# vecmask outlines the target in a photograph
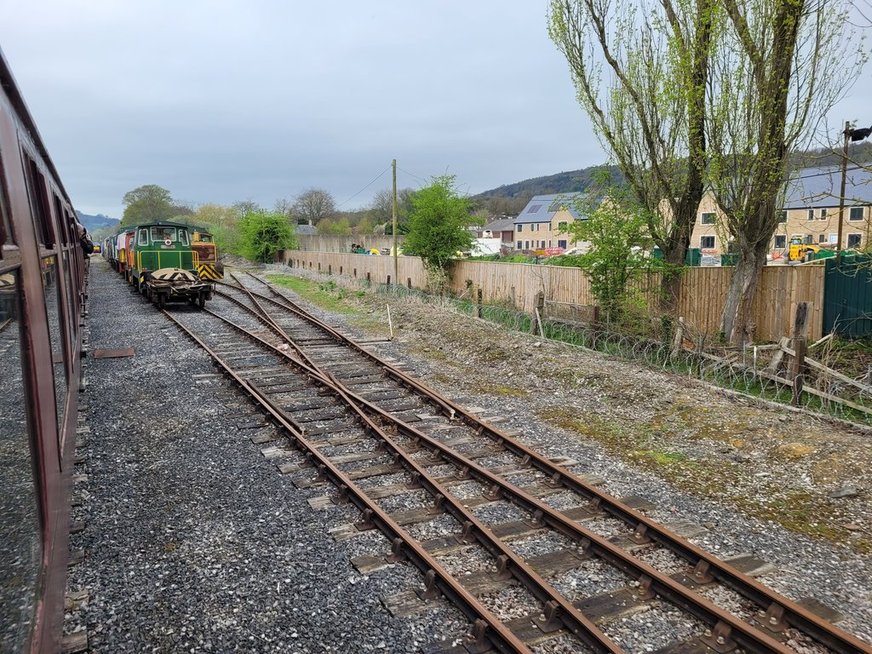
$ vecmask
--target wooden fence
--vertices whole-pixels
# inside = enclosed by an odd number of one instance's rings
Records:
[[[546,302],[580,305],[595,305],[586,275],[578,268],[541,265],[470,261],[459,261],[452,270],[451,289],[458,294],[470,288],[481,288],[484,303],[505,303],[527,312],[533,313],[539,291],[544,293]],[[754,301],[753,309],[756,323],[755,341],[776,341],[789,332],[798,302],[809,302],[809,339],[816,340],[821,337],[824,299],[824,268],[820,266],[771,266],[764,268]],[[284,252],[282,259],[288,266],[363,279],[369,278],[373,283],[391,282],[418,289],[427,288],[427,277],[421,260],[416,257],[399,257],[399,279],[395,281],[393,257],[292,250]],[[697,330],[711,334],[717,333],[733,267],[700,267],[686,269],[682,282],[678,313]],[[659,275],[653,273],[639,285],[639,291],[652,297],[659,285]]]

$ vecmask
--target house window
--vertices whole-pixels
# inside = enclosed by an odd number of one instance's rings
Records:
[[[541,207],[542,206],[541,204],[531,205],[528,211],[528,213],[537,213]]]
[[[774,249],[778,250],[781,249],[785,249],[786,245],[786,235],[776,235],[774,243]]]
[[[516,245],[516,249],[521,250],[522,248],[522,243],[521,241],[517,241]]]
[[[808,209],[807,213],[808,219],[809,221],[814,220],[815,216],[814,215],[814,209]]]
[[[813,244],[814,240],[813,235],[809,234],[805,235],[804,243],[807,244]]]
[[[701,224],[708,225],[715,224],[715,212],[705,212],[701,214]]]
[[[786,223],[788,219],[788,214],[787,210],[784,210],[780,211],[779,219],[779,223]]]
[[[517,227],[517,232],[520,233],[523,231],[523,226],[522,224],[518,224]]]
[[[529,249],[529,241],[525,241],[524,244],[524,248],[525,250]]]
[[[822,208],[821,210],[820,208],[820,220],[826,220],[827,218],[827,210],[826,208]]]
[[[862,220],[864,216],[864,207],[861,206],[857,207],[851,207],[850,209],[849,220],[854,221]]]
[[[566,249],[567,245],[567,241],[565,240],[558,240],[558,248]]]
[[[857,233],[847,234],[847,248],[859,248],[861,244],[861,234]]]
[[[539,225],[538,223],[534,223],[532,226],[532,230],[535,231],[539,231]]]
[[[818,242],[820,243],[824,243],[827,241],[827,237],[826,234],[821,233],[818,237]]]
[[[701,236],[700,241],[700,249],[713,249],[715,246],[715,236]]]
[[[545,241],[543,240],[541,241],[540,242],[540,248],[545,248]]]
[[[558,231],[565,231],[567,228],[567,224],[569,224],[565,221],[562,221],[558,223]]]

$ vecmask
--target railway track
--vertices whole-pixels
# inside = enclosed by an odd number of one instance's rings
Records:
[[[574,476],[566,466],[538,454],[495,426],[433,391],[315,317],[258,278],[235,279],[236,284],[221,284],[221,312],[166,314],[195,341],[284,429],[293,445],[305,453],[319,481],[328,480],[339,489],[334,501],[353,503],[363,515],[355,530],[378,528],[391,542],[391,563],[406,559],[423,572],[426,598],[443,593],[463,611],[473,626],[463,651],[529,651],[543,643],[569,639],[579,645],[579,651],[622,652],[620,621],[641,611],[663,615],[675,635],[656,649],[663,652],[785,652],[796,651],[872,652],[872,648],[807,609],[768,589],[748,575],[761,563],[749,556],[729,561],[719,560],[625,502],[600,491],[592,480]],[[527,611],[518,617],[499,619],[492,597],[523,588]],[[553,580],[572,570],[584,577],[584,592],[570,594]],[[457,558],[479,562],[473,574],[451,574]],[[383,566],[382,556],[355,561],[359,568]]]

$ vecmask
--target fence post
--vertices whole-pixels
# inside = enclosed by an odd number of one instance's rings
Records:
[[[410,277],[408,278],[407,279],[407,287],[410,291],[412,288],[412,281]]]
[[[797,305],[796,315],[794,323],[792,348],[795,354],[791,362],[791,375],[793,382],[792,406],[799,406],[804,382],[805,358],[807,351],[808,309],[808,303],[802,302]]]
[[[332,275],[332,264],[328,264],[328,275]]]
[[[386,283],[389,287],[391,284],[391,276],[389,275],[387,275],[386,282]]]
[[[673,340],[671,353],[671,357],[677,357],[681,350],[684,338],[685,322],[683,317],[679,317],[677,326],[676,327]]]
[[[371,273],[368,271],[366,274],[366,280],[367,286],[370,286],[371,284]]]
[[[481,288],[478,288],[476,292],[476,317],[482,318],[482,306],[483,292]]]
[[[543,327],[541,321],[541,317],[544,311],[544,291],[539,291],[537,295],[536,304],[533,319],[531,322],[531,333],[536,334],[538,332],[543,333]]]

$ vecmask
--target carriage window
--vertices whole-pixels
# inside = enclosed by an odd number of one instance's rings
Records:
[[[47,198],[45,180],[35,161],[27,157],[29,164],[26,179],[31,205],[36,222],[41,244],[48,249],[53,248],[56,241]]]
[[[56,257],[52,256],[42,259],[44,292],[51,342],[52,360],[53,364],[56,407],[59,435],[63,419],[67,387],[65,360],[66,341],[62,327],[64,320],[65,308],[62,300],[60,287],[62,283]]]
[[[3,391],[0,395],[0,515],[0,605],[0,651],[24,651],[32,628],[41,568],[41,533],[37,490],[34,479],[31,446],[28,432],[18,317],[19,313],[17,271],[0,273],[0,379],[4,380]]]
[[[188,232],[184,229],[179,229],[179,242],[185,246],[189,245],[188,236]]]
[[[151,240],[155,243],[160,243],[168,240],[174,242],[177,240],[176,235],[176,229],[171,227],[153,226],[151,229]]]
[[[5,176],[2,163],[2,158],[0,158],[0,259],[2,259],[2,246],[6,243],[14,243],[14,235],[12,231],[7,204],[5,181]]]
[[[55,194],[53,194],[55,213],[58,219],[60,226],[60,232],[59,239],[62,244],[68,244],[73,242],[70,234],[71,226],[63,210],[59,197]]]

